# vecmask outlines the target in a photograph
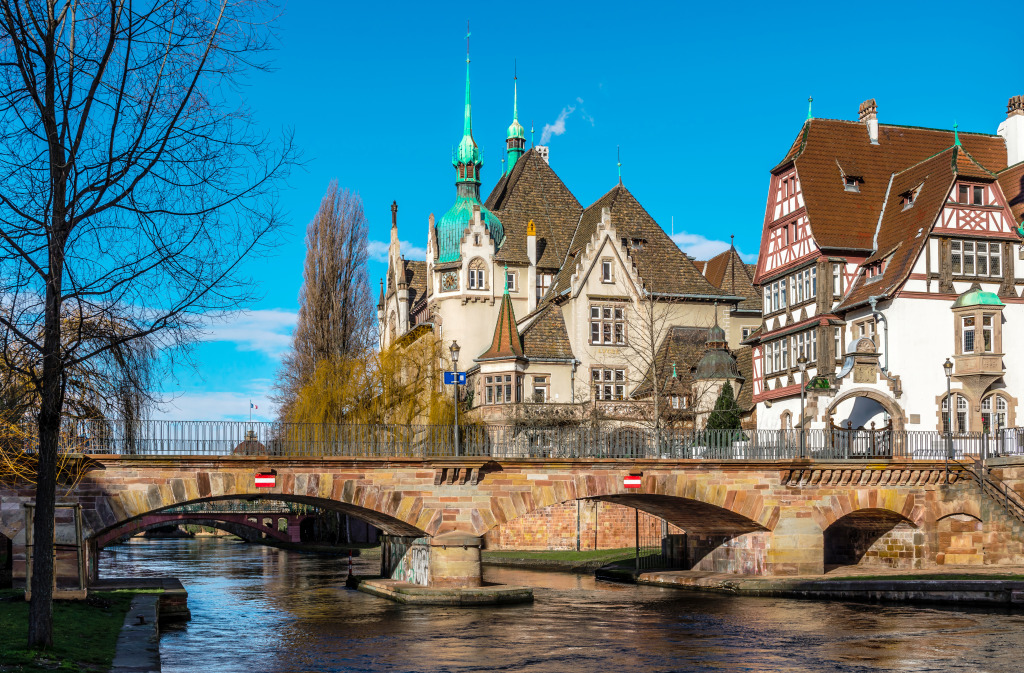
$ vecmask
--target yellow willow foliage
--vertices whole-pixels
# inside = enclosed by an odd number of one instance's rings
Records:
[[[35,429],[7,422],[0,422],[0,483],[16,486],[20,485],[35,484],[38,476],[38,457],[34,449],[37,443]],[[81,479],[86,469],[85,461],[80,457],[85,448],[81,440],[66,433],[61,433],[58,446],[57,469],[58,484],[63,484],[66,488],[66,493],[70,493]]]

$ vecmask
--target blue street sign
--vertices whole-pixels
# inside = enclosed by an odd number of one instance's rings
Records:
[[[446,371],[443,375],[443,381],[445,385],[452,385],[456,383],[456,378],[459,385],[466,385],[467,380],[465,372],[454,372]]]

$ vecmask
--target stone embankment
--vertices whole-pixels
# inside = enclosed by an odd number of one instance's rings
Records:
[[[758,577],[695,571],[652,570],[647,571],[619,566],[607,566],[597,571],[596,576],[601,579],[705,592],[724,593],[735,595],[866,602],[889,602],[1024,607],[1024,568],[1011,567],[979,568],[975,566],[947,567],[941,571],[907,573],[887,572],[876,568],[868,570],[841,569],[830,575],[791,577]]]

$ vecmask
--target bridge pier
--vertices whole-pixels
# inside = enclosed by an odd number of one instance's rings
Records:
[[[453,531],[430,538],[430,586],[447,588],[451,587],[466,588],[482,586],[481,553],[482,538],[469,533]]]
[[[771,533],[768,542],[766,575],[818,575],[824,573],[824,532],[816,521],[811,517],[809,512],[797,512],[782,517]]]

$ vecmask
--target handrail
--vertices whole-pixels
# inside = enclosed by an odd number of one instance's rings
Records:
[[[986,474],[987,470],[982,469],[976,465],[965,465],[958,463],[962,471],[968,473],[976,485],[987,495],[1003,508],[1006,513],[1024,524],[1024,499],[1012,489],[1003,482],[990,474]]]

